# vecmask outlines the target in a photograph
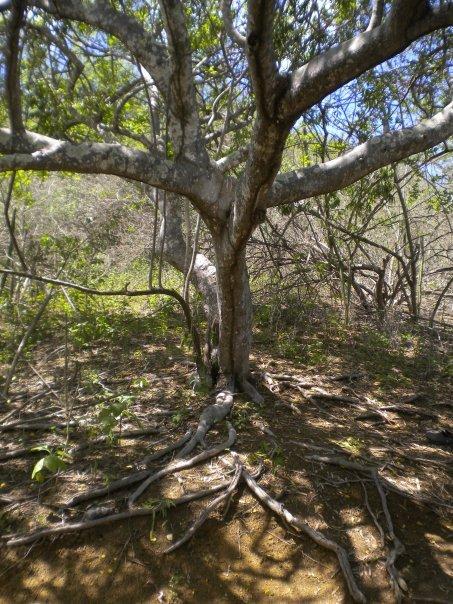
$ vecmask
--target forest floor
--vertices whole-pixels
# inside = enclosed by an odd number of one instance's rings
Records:
[[[105,484],[134,471],[144,456],[181,437],[189,426],[196,426],[201,409],[212,402],[212,395],[195,393],[189,384],[193,369],[188,363],[176,335],[149,337],[144,334],[122,341],[99,342],[71,354],[69,399],[73,406],[70,444],[91,441],[99,424],[99,404],[110,397],[133,393],[121,430],[155,428],[157,433],[136,438],[121,438],[88,446],[55,475],[46,476],[41,484],[31,479],[32,468],[43,453],[29,450],[44,444],[57,451],[65,442],[64,395],[65,358],[61,340],[39,344],[33,354],[33,370],[25,364],[12,386],[10,402],[0,407],[0,456],[19,448],[28,448],[26,455],[0,462],[0,603],[47,602],[290,603],[341,603],[350,601],[336,557],[275,519],[241,486],[224,518],[217,510],[185,546],[166,556],[160,552],[181,534],[206,505],[204,500],[173,509],[167,500],[224,480],[226,468],[218,457],[205,465],[174,474],[150,488],[145,505],[167,502],[161,513],[47,539],[18,548],[6,547],[6,536],[81,518],[89,503],[62,512],[62,503],[87,488]],[[448,347],[444,338],[440,352],[421,351],[409,337],[398,349],[350,331],[346,338],[332,339],[306,364],[288,349],[285,356],[279,353],[271,335],[258,330],[253,360],[256,381],[266,400],[260,408],[236,396],[231,419],[238,433],[234,448],[249,469],[264,461],[260,484],[294,513],[347,548],[358,583],[370,602],[395,602],[385,564],[392,543],[383,540],[377,526],[387,529],[382,504],[370,475],[321,462],[309,456],[328,456],[379,468],[380,475],[402,492],[386,491],[395,533],[406,549],[395,563],[407,585],[407,602],[453,602],[451,495],[448,471],[452,450],[427,441],[426,429],[452,427],[452,388],[450,372],[439,369],[432,359],[445,359]],[[208,445],[223,440],[226,432],[224,421],[208,434]],[[124,491],[105,499],[119,509],[124,505]],[[45,425],[35,430],[23,428],[28,419]],[[278,375],[287,374],[300,379],[301,386]],[[31,396],[42,393],[41,397],[27,407]],[[372,411],[368,418],[357,417]]]

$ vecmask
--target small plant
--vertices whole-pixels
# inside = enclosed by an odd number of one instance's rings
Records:
[[[113,442],[115,435],[115,428],[119,427],[119,438],[121,435],[122,423],[124,419],[128,418],[138,423],[139,423],[137,416],[130,408],[135,398],[133,395],[118,395],[111,400],[98,406],[99,409],[97,418],[100,424],[102,432],[108,436],[109,440]]]
[[[175,506],[175,502],[171,499],[165,498],[161,498],[159,499],[149,499],[145,501],[144,506],[152,510],[153,512],[161,514],[163,518],[166,518],[168,514],[168,510]]]
[[[66,465],[70,458],[69,454],[62,449],[53,449],[44,444],[33,448],[32,451],[41,451],[47,454],[39,460],[34,466],[32,471],[31,478],[37,482],[43,482],[45,478],[46,474],[54,474],[61,470],[66,469]]]
[[[149,381],[144,377],[140,377],[142,378],[134,378],[131,383],[131,387],[135,390],[143,390],[149,387]]]
[[[144,502],[144,507],[149,508],[152,512],[151,527],[149,535],[149,540],[154,543],[157,539],[154,533],[156,516],[159,512],[165,520],[168,514],[168,510],[175,506],[175,504],[173,500],[165,498],[160,499],[150,499]]]
[[[171,416],[171,420],[172,424],[176,427],[180,425],[186,418],[189,412],[185,409],[179,409]]]
[[[239,402],[233,407],[234,421],[236,427],[240,430],[245,429],[250,423],[252,415],[252,405],[248,402]]]
[[[332,442],[336,444],[349,453],[354,456],[359,456],[363,450],[364,446],[364,442],[360,439],[352,436],[350,436],[342,440],[333,440]]]
[[[250,460],[252,463],[263,462],[268,462],[272,465],[273,469],[284,466],[285,458],[282,449],[276,444],[263,443],[260,447],[258,451],[250,455]]]
[[[168,584],[169,588],[174,590],[178,587],[185,582],[185,578],[183,574],[177,571],[175,571],[171,576]]]

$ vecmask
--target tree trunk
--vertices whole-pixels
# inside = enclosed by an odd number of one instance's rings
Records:
[[[244,392],[255,402],[262,403],[262,397],[249,382],[250,374],[249,360],[252,336],[252,304],[246,260],[245,247],[232,253],[228,242],[224,237],[216,241],[217,279],[220,324],[219,341],[219,355],[220,369],[230,388]]]

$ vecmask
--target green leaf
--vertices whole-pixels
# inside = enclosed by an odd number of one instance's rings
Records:
[[[55,473],[59,470],[63,470],[66,468],[66,464],[64,460],[60,457],[58,453],[50,453],[50,454],[42,458],[37,462],[33,468],[31,476],[32,480],[34,480],[41,483],[44,479],[44,475],[45,471],[51,473]]]
[[[65,462],[56,454],[51,454],[44,458],[44,466],[49,472],[54,473],[60,470],[65,470],[66,466]]]
[[[45,459],[45,457],[39,460],[35,465],[32,471],[32,475],[31,476],[32,480],[36,480],[38,482],[42,482],[43,479],[42,472],[44,468]]]

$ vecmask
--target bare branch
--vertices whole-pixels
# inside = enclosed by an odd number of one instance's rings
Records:
[[[373,0],[373,8],[371,17],[366,31],[369,31],[380,25],[383,16],[384,4],[384,0]]]
[[[372,172],[391,163],[425,150],[440,143],[453,133],[453,103],[451,103],[431,119],[424,120],[414,127],[391,132],[375,137],[333,160],[281,175],[276,180],[263,204],[269,207],[276,206],[327,193],[346,187]]]
[[[27,271],[28,269],[24,256],[15,235],[14,220],[12,222],[9,216],[9,210],[11,202],[15,179],[16,175],[14,171],[11,176],[8,184],[8,188],[6,196],[4,203],[4,216],[6,225],[9,233],[10,239],[11,244],[16,253],[18,257],[23,270]]]
[[[222,0],[222,15],[224,22],[226,30],[231,39],[235,41],[238,45],[245,48],[246,44],[246,37],[241,34],[234,28],[233,21],[231,13],[231,0]]]
[[[54,35],[45,25],[38,25],[35,23],[27,23],[26,25],[27,29],[34,31],[45,38],[51,44],[57,48],[67,57],[69,64],[68,68],[70,76],[69,89],[72,91],[78,79],[83,71],[84,67],[83,63],[78,57],[76,53],[72,51],[66,43],[63,37]]]

